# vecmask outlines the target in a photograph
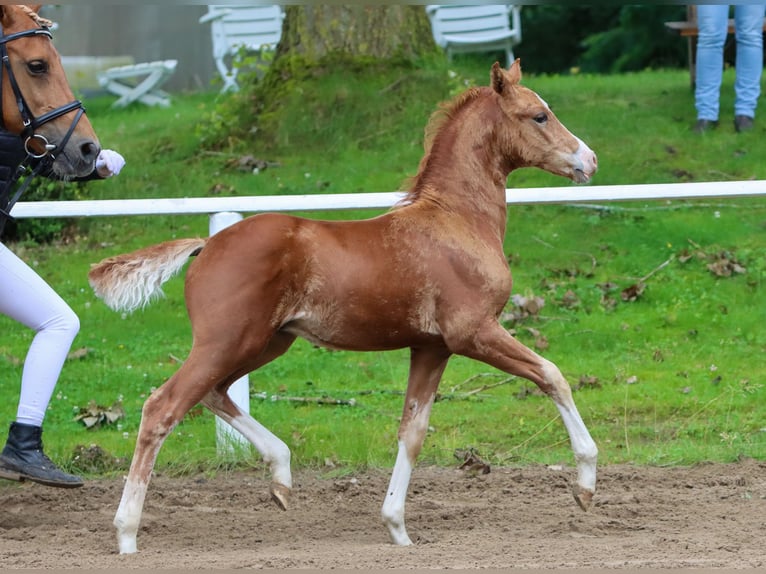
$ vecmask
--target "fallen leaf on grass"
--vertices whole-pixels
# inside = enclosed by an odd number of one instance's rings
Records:
[[[628,302],[632,302],[637,300],[641,296],[645,289],[646,285],[641,281],[622,290],[620,294],[623,301]]]
[[[458,460],[463,460],[460,469],[468,472],[473,475],[490,473],[490,465],[481,459],[475,449],[470,447],[467,449],[459,449],[455,450],[454,455]]]
[[[501,321],[507,323],[514,323],[522,321],[529,317],[537,317],[540,311],[545,306],[545,300],[541,297],[533,295],[529,296],[517,295],[513,295],[511,301],[513,308],[509,311],[503,313],[500,318]]]
[[[71,352],[70,352],[67,357],[68,360],[78,360],[86,357],[90,353],[91,349],[84,347]]]
[[[121,402],[117,401],[109,407],[97,405],[95,401],[91,401],[87,407],[80,409],[78,415],[75,416],[75,420],[83,423],[89,429],[112,424],[125,417],[125,413]]]
[[[579,390],[589,388],[593,389],[601,387],[598,377],[590,375],[582,375],[579,379],[578,384],[573,387],[572,386],[572,390]]]
[[[564,308],[571,309],[580,306],[580,300],[576,293],[570,289],[566,291],[562,297],[561,304]]]
[[[741,274],[746,273],[746,268],[736,261],[737,260],[726,251],[713,255],[713,261],[707,265],[707,269],[712,273],[718,277],[729,277],[733,274]]]
[[[233,186],[220,183],[216,183],[210,187],[208,191],[208,195],[218,195],[225,194],[227,195],[234,194],[236,190]]]
[[[226,166],[241,171],[257,173],[264,170],[269,167],[275,167],[281,165],[277,162],[273,162],[257,158],[251,155],[246,155],[232,159],[226,162]]]
[[[527,328],[527,330],[535,339],[534,345],[536,349],[541,351],[545,350],[549,347],[549,343],[547,339],[539,330],[532,328]]]

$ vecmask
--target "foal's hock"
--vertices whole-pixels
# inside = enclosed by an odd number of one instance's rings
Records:
[[[506,71],[497,63],[491,68],[491,86],[468,90],[436,113],[427,129],[426,151],[408,194],[400,204],[377,218],[355,221],[319,221],[272,213],[255,215],[208,238],[176,240],[105,260],[94,266],[89,275],[95,293],[114,309],[134,310],[161,293],[161,285],[196,255],[186,274],[185,296],[194,339],[188,358],[177,372],[146,400],[132,463],[115,520],[121,553],[135,553],[137,532],[153,465],[164,439],[191,408],[200,402],[248,438],[270,466],[273,479],[270,492],[277,504],[286,509],[291,488],[290,451],[286,444],[230,401],[226,390],[235,380],[284,354],[298,336],[330,348],[364,351],[411,348],[411,365],[398,437],[398,454],[382,508],[382,518],[395,545],[411,544],[404,522],[405,499],[413,467],[422,446],[439,381],[451,355],[464,355],[534,382],[554,401],[569,434],[578,470],[575,499],[586,510],[595,491],[597,449],[574,404],[569,385],[555,365],[518,342],[497,321],[508,300],[512,283],[503,249],[507,213],[505,187],[508,174],[515,168],[534,166],[584,184],[597,170],[596,154],[564,127],[539,95],[520,85],[521,72],[518,60]]]

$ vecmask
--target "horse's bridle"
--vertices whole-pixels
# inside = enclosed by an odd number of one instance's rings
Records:
[[[12,69],[7,50],[7,43],[24,37],[44,35],[52,39],[52,34],[47,26],[4,35],[0,25],[0,108],[0,128],[6,129],[2,117],[2,79],[3,69],[7,72],[11,88],[22,120],[23,128],[19,135],[23,140],[26,157],[16,169],[13,176],[0,191],[0,236],[7,221],[13,219],[9,212],[27,188],[34,177],[50,166],[55,160],[57,151],[64,149],[86,109],[78,99],[35,118],[21,92]],[[34,133],[38,127],[74,110],[77,112],[67,132],[58,144],[50,143],[44,135]],[[15,190],[11,197],[11,188],[32,163],[37,163],[31,169],[31,173]],[[38,139],[43,147],[43,153],[36,153],[31,148],[29,143]]]
[[[48,155],[51,163],[55,159],[55,155],[59,150],[63,150],[74,131],[81,117],[85,113],[85,109],[81,101],[77,100],[48,112],[36,118],[24,99],[13,72],[7,50],[6,44],[20,38],[31,36],[45,35],[52,39],[52,34],[48,27],[35,28],[3,36],[2,27],[0,25],[0,58],[2,62],[0,66],[0,85],[2,81],[3,70],[7,71],[9,80],[24,127],[20,135],[24,140],[24,146],[29,158],[40,160]],[[77,112],[66,134],[58,144],[52,144],[42,135],[34,133],[36,129],[42,125],[74,110]],[[44,149],[44,153],[34,153],[29,144],[34,139],[41,140]],[[2,92],[0,88],[0,127],[5,129],[1,114],[2,106]]]

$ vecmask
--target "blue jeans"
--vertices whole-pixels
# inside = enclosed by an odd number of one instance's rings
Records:
[[[697,6],[697,13],[699,33],[697,47],[695,103],[698,119],[719,120],[719,99],[723,68],[723,50],[727,32],[729,5],[706,5]],[[760,83],[763,66],[763,22],[766,5],[748,5],[735,5],[734,11],[736,46],[735,115],[744,115],[754,117],[760,90]]]

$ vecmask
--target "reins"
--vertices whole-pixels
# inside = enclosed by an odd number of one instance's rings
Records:
[[[38,175],[42,170],[51,166],[59,150],[63,150],[68,142],[85,110],[81,100],[76,100],[36,117],[31,111],[22,94],[12,69],[7,50],[7,43],[25,37],[44,35],[52,40],[52,34],[49,28],[45,26],[4,35],[0,25],[0,86],[3,72],[7,72],[9,81],[18,110],[22,120],[23,128],[19,136],[24,139],[24,148],[26,155],[6,184],[4,189],[0,189],[0,237],[7,220],[13,219],[10,213],[14,205],[26,190],[34,177]],[[44,135],[34,133],[38,127],[75,110],[77,112],[67,132],[58,144],[50,143]],[[29,168],[33,160],[37,163],[11,197],[11,190],[18,180]],[[44,151],[36,154],[29,145],[34,140],[40,140]],[[0,113],[0,128],[5,130],[5,124]],[[0,111],[2,110],[2,92],[0,88]]]

